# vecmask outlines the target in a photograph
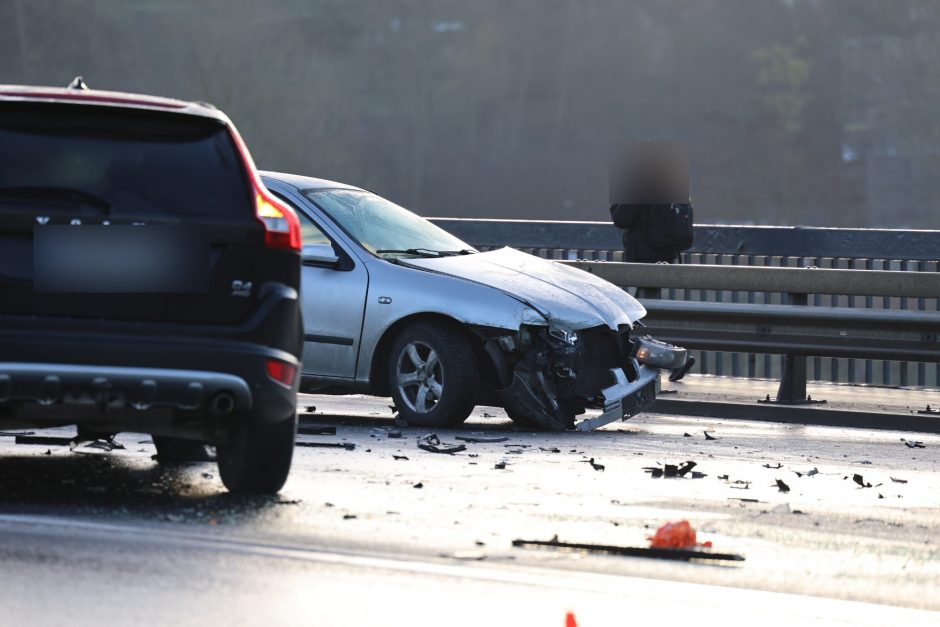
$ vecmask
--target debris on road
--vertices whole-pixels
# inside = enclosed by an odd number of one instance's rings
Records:
[[[432,433],[419,439],[417,447],[428,452],[444,454],[452,454],[466,450],[466,446],[462,444],[454,445],[449,445],[443,444],[437,434]]]
[[[560,453],[561,451],[559,448],[555,447],[546,448],[544,447],[539,447],[539,451],[540,450],[544,452],[556,453]]]
[[[776,465],[772,465],[768,463],[769,464],[763,464],[764,469],[765,468],[772,469],[778,469],[782,468],[782,464],[778,463]]]
[[[323,442],[314,442],[299,440],[295,442],[296,446],[301,447],[330,448],[342,448],[349,451],[355,450],[357,444],[353,443],[345,443]]]
[[[357,515],[353,514],[345,514],[343,517],[344,520],[348,520],[357,519]]]
[[[922,441],[906,440],[902,439],[902,440],[908,448],[925,448],[925,444]]]
[[[703,431],[706,440],[717,440],[717,438],[709,434],[709,432],[705,431]]]
[[[650,473],[651,478],[659,478],[663,477],[668,478],[683,477],[689,473],[693,468],[697,466],[697,463],[693,461],[687,461],[680,465],[672,464],[664,464],[662,468],[656,467],[643,467],[644,471]],[[706,476],[704,473],[696,472],[690,477],[697,479]]]
[[[907,481],[909,480],[892,477],[890,477],[891,481],[896,483],[905,484],[909,482]]]
[[[499,443],[508,441],[509,437],[495,437],[473,436],[455,436],[456,440],[472,443]]]
[[[786,493],[790,491],[790,487],[783,481],[779,479],[776,479],[776,486],[780,492]]]
[[[305,407],[305,412],[308,413],[315,413],[317,408],[313,405],[309,405]]]
[[[502,462],[497,462],[494,467],[494,469],[497,469],[502,470],[506,468],[507,464],[507,462],[501,461]]]
[[[32,445],[61,446],[69,446],[74,438],[70,437],[54,436],[17,435],[15,438],[15,444]]]
[[[628,547],[622,546],[560,542],[557,536],[551,540],[545,541],[516,539],[511,542],[514,548],[544,548],[602,554],[637,557],[644,557],[684,561],[701,560],[745,561],[745,557],[738,555],[690,549],[670,549],[647,547]]]
[[[397,455],[393,454],[393,459],[396,460],[404,460],[406,461],[410,459],[406,456],[402,455]]]
[[[413,485],[413,488],[418,489],[422,489],[424,486],[422,482],[420,482]]]
[[[656,548],[685,549],[700,546],[711,548],[711,542],[701,543],[697,543],[696,532],[686,519],[675,523],[666,523],[659,527],[654,535],[647,538],[651,543],[651,548]]]
[[[872,483],[866,483],[862,475],[857,473],[853,475],[853,481],[858,485],[863,488],[872,488]]]
[[[595,471],[605,471],[605,466],[601,464],[595,463],[595,459],[593,457],[588,460],[580,460],[590,464]]]
[[[754,503],[760,503],[759,499],[753,498],[728,497],[728,500],[736,500],[741,502]]]
[[[297,432],[298,434],[307,435],[336,435],[336,426],[330,426],[304,425],[298,425]]]

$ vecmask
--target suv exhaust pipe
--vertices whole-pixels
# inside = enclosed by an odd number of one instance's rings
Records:
[[[236,404],[235,398],[230,392],[221,392],[213,397],[210,402],[209,407],[211,414],[215,416],[221,416],[230,414],[235,410]]]

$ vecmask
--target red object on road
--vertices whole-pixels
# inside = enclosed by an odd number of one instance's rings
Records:
[[[577,622],[573,612],[567,612],[565,622],[565,627],[577,627]]]
[[[653,536],[648,538],[651,542],[651,547],[656,548],[664,548],[683,549],[692,548],[700,546],[709,548],[712,546],[711,542],[707,542],[699,544],[697,541],[696,532],[686,519],[675,523],[666,523],[659,528]]]

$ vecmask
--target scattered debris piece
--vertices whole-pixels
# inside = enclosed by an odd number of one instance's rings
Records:
[[[297,429],[297,434],[308,435],[336,435],[336,426],[330,426],[304,425],[299,425]]]
[[[677,476],[684,476],[696,466],[697,466],[697,463],[693,461],[686,461],[685,463],[678,467],[677,472]]]
[[[686,431],[683,435],[683,437],[692,437],[692,435],[687,432]]]
[[[299,440],[295,442],[296,446],[301,447],[335,448],[342,448],[346,450],[351,451],[356,448],[356,444],[352,443],[319,442],[302,441]]]
[[[720,480],[728,481],[729,479],[729,475],[727,474],[723,474],[725,475],[719,475],[717,478]]]
[[[560,453],[561,451],[559,448],[555,447],[546,448],[544,447],[539,447],[539,451],[540,450],[544,452],[556,453]]]
[[[708,474],[697,471],[692,471],[691,476],[692,479],[699,479],[703,478],[707,476],[707,475]]]
[[[862,475],[857,473],[853,475],[853,481],[861,487],[864,488],[872,488],[872,483],[866,483]]]
[[[695,529],[685,520],[674,523],[666,523],[659,527],[654,535],[647,538],[651,543],[651,548],[674,549],[687,549],[700,546],[708,548],[711,548],[711,542],[699,543],[698,544]]]
[[[808,476],[813,476],[819,474],[819,473],[818,469],[814,467],[814,468],[804,473]]]
[[[113,435],[108,437],[89,440],[80,440],[78,436],[70,442],[69,446],[71,451],[80,453],[87,449],[102,450],[108,452],[115,450],[122,450],[126,448],[115,440]]]
[[[51,449],[47,449],[47,451],[43,454],[46,455],[52,455],[52,453]]]
[[[357,515],[353,514],[345,514],[343,517],[344,520],[348,520],[357,519]]]
[[[590,464],[595,471],[605,471],[605,466],[601,464],[595,463],[595,459],[593,457],[588,460],[580,460]]]
[[[490,414],[486,412],[484,412],[483,415],[484,418],[492,418],[497,416]]]
[[[924,442],[920,441],[916,441],[910,440],[912,441],[905,441],[905,445],[909,448],[925,448]]]
[[[527,444],[504,444],[504,447],[508,448],[512,447],[513,448],[528,448],[532,446],[533,445]],[[572,452],[576,452],[573,449]]]
[[[303,501],[300,499],[281,499],[273,502],[276,505],[298,505]]]
[[[59,446],[69,446],[74,439],[70,437],[54,436],[16,435],[15,438],[15,444],[34,445]]]
[[[663,468],[653,467],[644,467],[643,470],[650,473],[651,478],[659,478],[663,477],[664,473]]]
[[[316,411],[316,406],[312,405],[309,405],[305,407],[306,414],[307,413],[315,413]]]
[[[783,481],[779,479],[776,479],[776,486],[780,492],[782,492],[786,493],[790,491],[790,487]]]
[[[760,503],[759,499],[753,498],[746,498],[732,497],[728,497],[728,500],[736,500],[741,502],[756,503]]]
[[[709,432],[705,431],[703,431],[706,440],[717,440],[717,438],[709,434]]]
[[[507,464],[507,462],[501,461],[502,462],[497,462],[494,467],[494,469],[497,469],[502,470],[506,468]]]
[[[497,443],[509,441],[509,437],[496,437],[474,436],[455,436],[456,440],[472,443]]]
[[[402,455],[397,455],[393,454],[393,459],[396,460],[404,460],[406,461],[410,459],[406,456]]]
[[[422,482],[420,482],[413,485],[413,488],[417,489],[421,489],[424,487]]]
[[[768,463],[769,464],[763,464],[764,469],[765,468],[772,469],[780,469],[782,468],[782,464],[778,463],[776,465],[772,465]]]
[[[892,477],[890,477],[891,481],[898,483],[905,484],[909,482],[907,481],[909,480]]]
[[[743,480],[736,480],[730,483],[730,487],[734,489],[741,489],[748,490],[751,482]]]
[[[872,463],[871,461],[867,460],[855,460],[851,463],[855,463],[863,465],[871,465]]]
[[[444,454],[452,454],[466,450],[466,446],[461,444],[457,445],[449,445],[443,444],[437,434],[432,433],[419,439],[418,448],[428,452]]]
[[[667,559],[684,561],[695,560],[711,560],[742,561],[746,560],[743,556],[699,550],[681,549],[671,549],[590,544],[571,543],[561,542],[557,538],[547,541],[515,539],[511,544],[516,548],[546,548],[594,553]]]

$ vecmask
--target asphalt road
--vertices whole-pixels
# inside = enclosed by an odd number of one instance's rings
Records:
[[[430,430],[397,427],[384,399],[304,396],[301,406],[317,406],[304,423],[336,426],[336,435],[300,435],[299,441],[355,444],[355,449],[298,447],[289,484],[277,498],[237,498],[224,493],[212,462],[163,469],[150,459],[155,451],[145,435],[121,434],[125,450],[71,452],[67,447],[16,445],[12,436],[0,436],[0,624],[48,624],[562,625],[566,611],[574,612],[581,626],[634,624],[639,619],[690,624],[940,624],[940,473],[937,465],[940,436],[679,417],[649,414],[590,433],[535,434],[515,431],[500,411],[481,408],[461,430],[436,430],[442,442],[468,447],[453,455],[430,453],[416,446]],[[661,523],[686,519],[717,552],[740,554],[744,562],[679,561],[512,547],[515,538],[640,547]],[[653,478],[643,469],[694,461],[701,478]],[[459,442],[456,437],[508,438],[503,442]]]

